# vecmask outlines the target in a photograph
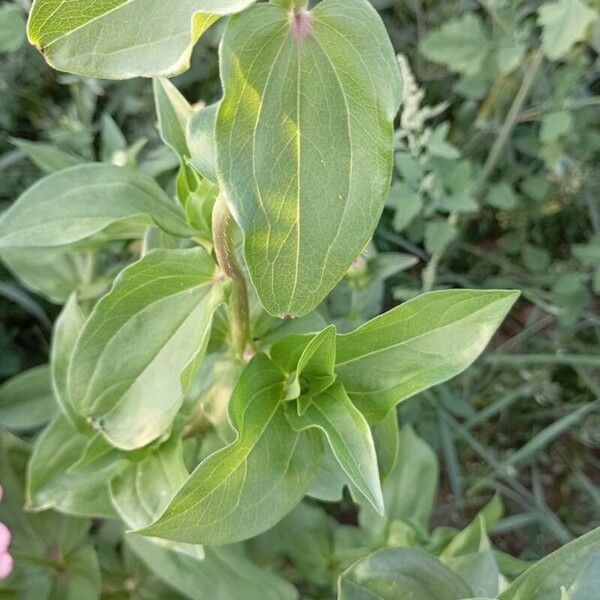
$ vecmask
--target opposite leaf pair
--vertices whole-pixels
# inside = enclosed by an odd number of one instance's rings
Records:
[[[255,356],[242,373],[231,399],[229,416],[238,436],[233,443],[204,460],[177,493],[159,521],[143,530],[144,534],[189,542],[223,544],[251,537],[273,525],[295,506],[308,491],[321,460],[322,442],[314,430],[322,432],[343,474],[342,480],[354,494],[366,499],[379,513],[384,510],[373,438],[369,424],[386,415],[393,406],[416,392],[449,378],[469,365],[483,349],[518,295],[513,292],[447,291],[423,296],[371,321],[351,334],[336,336],[333,326],[313,336],[288,336],[274,343],[270,349],[270,357],[261,352]],[[374,391],[372,375],[365,368],[376,363],[391,374],[378,379],[378,388]],[[344,367],[352,359],[357,368],[349,371]],[[424,316],[433,309],[435,317]],[[403,362],[396,361],[399,352]]]

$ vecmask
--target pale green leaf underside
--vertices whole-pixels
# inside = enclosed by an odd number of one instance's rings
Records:
[[[28,26],[29,40],[43,53],[50,65],[60,70],[88,76],[122,79],[140,76],[172,76],[188,68],[192,48],[198,39],[219,17],[244,10],[256,0],[179,0],[175,1],[155,0],[35,0]]]
[[[391,178],[393,121],[400,103],[401,81],[394,53],[380,18],[367,0],[325,0],[297,22],[289,12],[274,4],[259,4],[230,20],[221,46],[221,70],[225,95],[219,107],[216,127],[217,173],[231,208],[244,233],[244,253],[249,272],[263,306],[274,316],[301,316],[314,309],[341,278],[369,240],[380,217]]]
[[[78,460],[90,440],[77,432],[62,413],[54,419],[37,440],[28,465],[26,493],[28,508],[35,511],[53,509],[69,514],[93,517],[114,517],[108,494],[108,479],[115,468],[101,469],[93,469],[88,472],[72,473],[67,470]]]
[[[146,228],[155,224],[168,233],[177,236],[191,236],[194,232],[186,223],[179,209],[152,179],[145,175],[106,164],[89,164],[71,168],[45,177],[25,192],[0,219],[0,248],[53,247],[78,242],[120,223],[136,223],[141,233]]]
[[[158,78],[153,80],[153,87],[155,110],[158,118],[159,132],[163,141],[177,153],[180,158],[188,157],[189,153],[186,137],[187,124],[193,113],[193,109],[176,87],[168,79]]]
[[[359,410],[370,420],[381,420],[395,404],[427,388],[447,380],[465,370],[482,352],[518,297],[518,291],[501,291],[447,290],[425,294],[398,307],[360,327],[352,333],[338,336],[336,371],[347,392]]]
[[[187,145],[191,154],[191,158],[190,163],[199,174],[216,184],[218,181],[216,173],[216,158],[215,137],[214,133],[218,104],[213,104],[194,113],[187,123],[186,138]]]
[[[310,403],[302,415],[298,414],[295,403],[289,403],[286,412],[288,422],[298,431],[316,428],[323,432],[338,462],[350,480],[378,513],[383,514],[384,504],[374,443],[369,425],[361,413],[356,409],[340,384],[334,384]]]
[[[282,399],[285,385],[285,375],[264,355],[257,355],[243,373],[233,393],[230,405],[230,418],[238,433],[236,441],[210,456],[200,464],[177,493],[161,517],[152,525],[142,530],[141,534],[185,542],[218,545],[231,543],[252,537],[271,527],[296,506],[306,492],[313,478],[321,453],[320,441],[310,434],[295,432],[289,425],[285,417]]]
[[[80,256],[72,248],[66,247],[42,248],[24,248],[4,249],[0,251],[0,258],[16,278],[20,280],[29,290],[44,296],[54,304],[63,305],[74,291],[83,286],[81,281],[82,277],[79,260]]]
[[[63,413],[74,427],[81,432],[89,430],[83,417],[74,410],[68,395],[67,375],[72,353],[79,335],[85,324],[85,316],[77,300],[76,294],[73,294],[66,303],[55,323],[51,349],[51,365],[52,385],[56,399]]]
[[[126,450],[139,448],[155,439],[168,428],[181,405],[185,388],[182,378],[188,365],[193,364],[203,350],[211,326],[213,313],[222,300],[222,286],[215,282],[216,267],[211,257],[201,248],[186,250],[155,250],[121,273],[110,293],[98,303],[87,322],[76,344],[68,375],[69,398],[76,411],[90,420],[114,446]]]
[[[113,507],[129,529],[137,529],[147,526],[159,517],[177,490],[187,478],[189,474],[183,459],[182,439],[175,435],[140,461],[129,463],[127,467],[110,481],[110,496]],[[176,543],[163,540],[154,540],[153,542],[176,552],[198,559],[204,559],[204,547],[194,544]]]
[[[437,458],[431,447],[416,434],[409,424],[400,431],[398,450],[393,468],[384,481],[383,486],[383,494],[386,514],[382,517],[368,507],[361,507],[359,522],[362,528],[369,531],[373,538],[382,544],[388,535],[390,526],[394,520],[402,520],[419,524],[426,531],[438,491],[439,468]]]
[[[53,417],[57,410],[57,406],[54,399],[51,385],[50,370],[46,364],[23,372],[3,384],[0,388],[0,426],[15,430],[23,430],[34,429],[46,423]]]
[[[111,480],[110,485],[111,500],[115,509],[128,528],[137,529],[145,526],[154,521],[162,512],[175,492],[189,475],[184,463],[180,437],[174,436],[140,461],[130,462],[126,468]]]
[[[380,550],[355,564],[341,575],[339,581],[339,600],[401,600],[405,599],[434,600],[459,600],[472,596],[472,592],[464,581],[434,557],[420,549],[396,547]]]
[[[297,600],[298,594],[293,586],[270,572],[257,566],[244,557],[241,551],[234,547],[206,547],[206,556],[202,561],[159,547],[151,541],[136,535],[127,535],[127,543],[146,565],[154,573],[170,586],[184,594],[188,598],[195,600]]]

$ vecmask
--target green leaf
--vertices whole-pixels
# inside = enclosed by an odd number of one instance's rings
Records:
[[[217,115],[216,140],[219,179],[233,213],[244,234],[244,253],[250,276],[265,309],[274,316],[301,316],[313,310],[340,280],[370,239],[383,209],[392,170],[393,123],[401,98],[401,80],[394,52],[380,18],[367,0],[322,0],[310,13],[302,12],[291,18],[289,12],[273,4],[259,4],[230,20],[221,45],[221,73],[225,91]]]
[[[302,414],[298,414],[297,407],[292,404],[287,405],[286,415],[293,428],[298,431],[317,428],[323,432],[338,462],[356,489],[362,494],[378,513],[383,515],[384,503],[379,476],[376,452],[370,428],[364,417],[356,408],[346,394],[341,384],[334,384],[321,394],[312,399]]]
[[[500,571],[494,552],[491,547],[489,541],[486,537],[486,542],[487,546],[482,546],[478,551],[451,558],[445,561],[446,565],[462,578],[470,587],[475,594],[488,597],[496,597],[499,589],[499,584],[502,578]]]
[[[214,311],[221,304],[223,288],[216,278],[216,267],[211,257],[201,248],[185,250],[154,250],[120,274],[110,292],[96,305],[77,341],[68,375],[70,401],[77,412],[89,420],[115,447],[130,450],[144,446],[165,432],[181,406],[184,394],[203,354],[210,330]]]
[[[52,173],[79,165],[85,161],[83,159],[61,150],[52,145],[41,142],[34,142],[26,140],[16,139],[10,140],[15,146],[26,154],[31,161],[43,171],[47,173]]]
[[[184,482],[189,475],[183,459],[183,450],[180,436],[175,434],[172,438],[150,453],[141,460],[131,463],[113,478],[110,483],[110,497],[115,510],[130,529],[139,529],[148,525],[158,518],[170,501],[177,490]],[[205,557],[204,549],[198,545],[169,542],[165,540],[156,540],[154,543],[201,560]]]
[[[538,22],[542,29],[542,48],[547,57],[552,60],[557,60],[565,57],[573,46],[584,39],[588,28],[598,17],[597,12],[592,9],[582,0],[558,0],[542,4],[539,10]]]
[[[400,520],[415,524],[426,532],[438,490],[439,468],[436,455],[426,442],[416,435],[411,426],[407,425],[399,432],[398,450],[393,468],[383,483],[383,494],[385,506],[385,516],[378,515],[368,507],[362,507],[359,516],[359,522],[362,528],[368,530],[376,542],[383,544],[390,534],[390,528],[393,521]]]
[[[315,477],[307,491],[307,495],[318,500],[326,502],[341,502],[344,495],[344,489],[349,486],[349,481],[347,476],[341,467],[329,444],[327,444],[324,448],[322,457],[317,467]]]
[[[57,410],[51,386],[50,370],[47,364],[21,373],[0,386],[0,425],[13,430],[27,430],[34,429],[46,423],[53,417]]]
[[[38,182],[23,194],[4,214],[0,222],[0,248],[47,247],[65,245],[83,240],[106,229],[111,225],[124,223],[137,225],[141,233],[150,226],[155,224],[170,234],[183,237],[193,235],[178,209],[152,179],[140,173],[105,164],[88,164],[74,167],[48,176]]]
[[[538,562],[528,569],[520,576],[499,596],[499,600],[560,600],[560,587],[564,586],[571,600],[592,600],[597,596],[598,586],[598,571],[600,563],[600,527],[569,543]]]
[[[198,39],[219,17],[241,11],[251,5],[256,0],[188,0],[184,2],[166,3],[161,0],[79,0],[75,3],[58,0],[35,0],[28,24],[28,39],[41,51],[50,65],[60,70],[87,76],[115,79],[124,79],[139,76],[171,76],[188,69],[192,48]]]
[[[440,556],[441,560],[468,583],[474,592],[481,596],[496,596],[499,590],[499,584],[501,576],[499,566],[486,531],[492,528],[503,515],[503,507],[499,497],[495,496],[478,514],[468,527],[463,530],[449,543]]]
[[[77,300],[76,295],[72,295],[68,300],[55,323],[51,349],[51,364],[52,386],[55,397],[63,413],[75,428],[81,432],[89,431],[87,424],[81,415],[77,413],[73,407],[68,394],[68,385],[67,378],[70,361],[77,339],[85,324],[85,316]]]
[[[216,166],[217,163],[215,141],[215,129],[217,113],[219,106],[218,104],[213,104],[194,113],[188,122],[186,133],[186,141],[191,154],[191,158],[190,163],[199,174],[214,183],[217,183]]]
[[[257,562],[263,562],[264,557],[272,562],[289,559],[304,577],[317,585],[326,586],[330,584],[332,559],[334,561],[332,543],[332,531],[336,524],[334,519],[321,507],[312,505],[302,502],[287,516],[273,528],[251,541],[251,552]]]
[[[398,547],[380,550],[355,564],[342,574],[339,580],[339,600],[458,600],[473,595],[466,583],[436,559],[422,550]]]
[[[153,81],[154,100],[158,121],[161,139],[181,157],[189,157],[189,152],[186,139],[187,124],[193,113],[192,107],[174,85],[168,79],[160,78]]]
[[[53,248],[24,248],[4,249],[0,251],[0,259],[20,282],[30,290],[46,297],[50,302],[63,305],[72,293],[82,287],[81,256],[68,247],[55,247]]]
[[[15,52],[20,48],[25,40],[25,35],[26,31],[24,14],[19,7],[8,4],[0,7],[0,53]]]
[[[239,541],[256,535],[271,527],[296,506],[306,492],[314,476],[321,452],[321,445],[314,435],[295,432],[289,425],[284,413],[285,375],[265,355],[257,354],[244,371],[233,393],[230,404],[230,419],[238,434],[234,442],[206,458],[196,469],[177,493],[161,517],[154,524],[137,533],[185,542],[218,545]]]
[[[552,259],[549,252],[545,248],[526,243],[522,248],[522,257],[524,265],[530,270],[537,273],[545,272],[551,264]]]
[[[47,566],[28,566],[23,569],[20,584],[20,598],[35,600],[54,600],[59,598],[63,600],[99,600],[101,593],[101,573],[96,552],[92,544],[82,545],[65,556],[55,545],[48,544],[45,553],[40,550],[38,556],[34,556],[32,562],[37,561],[43,564],[48,561],[48,555],[57,554],[61,557],[60,566],[55,567]]]
[[[376,423],[372,428],[373,437],[376,449],[379,465],[380,475],[383,481],[390,473],[395,464],[400,445],[400,435],[397,411],[392,408],[384,419]]]
[[[452,71],[466,75],[475,75],[481,70],[491,49],[490,38],[479,18],[473,14],[467,14],[459,19],[448,21],[440,29],[429,34],[421,44],[420,49],[422,54],[431,61],[445,65]]]
[[[160,547],[148,540],[136,535],[128,535],[127,543],[151,571],[166,583],[192,600],[231,600],[239,598],[246,600],[297,600],[298,594],[293,586],[265,570],[257,567],[235,548],[229,547],[206,548],[206,557],[201,561]]]
[[[556,111],[544,115],[541,121],[540,140],[545,143],[551,143],[559,139],[569,133],[572,129],[574,125],[574,121],[570,112],[566,111]]]
[[[78,460],[87,446],[89,439],[76,431],[64,415],[58,415],[37,440],[29,462],[27,474],[27,506],[29,510],[40,511],[52,508],[58,511],[79,516],[100,517],[114,517],[114,512],[110,503],[108,492],[108,481],[119,465],[114,464],[102,469],[93,468],[75,473],[68,471]]]
[[[491,206],[500,210],[510,210],[516,207],[518,200],[511,186],[506,183],[500,183],[491,187],[485,199],[486,203]]]
[[[395,230],[399,232],[403,231],[421,212],[423,208],[423,199],[419,192],[415,192],[410,186],[401,182],[397,182],[392,185],[387,202],[389,206],[395,209],[393,225]]]
[[[101,142],[100,154],[102,162],[106,162],[116,164],[118,160],[126,156],[127,152],[127,141],[123,133],[118,125],[115,121],[108,113],[103,113],[101,120],[100,142]]]
[[[348,394],[360,411],[370,420],[381,420],[395,404],[427,388],[447,380],[462,372],[480,355],[520,294],[514,291],[445,290],[422,295],[370,321],[350,334],[338,335],[336,371]]]
[[[146,526],[155,520],[161,514],[175,492],[187,478],[189,474],[183,461],[182,445],[180,437],[174,436],[141,460],[131,463],[110,481],[111,500],[116,511],[129,528],[138,529]]]
[[[504,509],[500,497],[496,495],[477,515],[473,521],[454,538],[444,550],[441,555],[443,559],[455,557],[464,554],[475,552],[480,548],[483,539],[486,535],[487,530],[491,529],[502,517],[504,513]]]
[[[425,245],[428,252],[432,254],[442,254],[448,246],[455,238],[457,234],[456,227],[451,224],[448,220],[444,219],[443,220],[438,219],[427,222],[425,229]]]
[[[287,374],[294,374],[292,381],[288,383],[288,391],[286,399],[298,398],[302,393],[311,396],[319,394],[327,389],[335,380],[334,368],[335,360],[336,330],[334,326],[329,326],[315,336],[291,335],[275,343],[271,349],[271,359]]]

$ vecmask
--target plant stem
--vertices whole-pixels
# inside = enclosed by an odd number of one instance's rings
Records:
[[[301,10],[307,6],[308,0],[272,0],[272,3],[276,4],[288,10],[292,11],[292,10],[297,12]]]
[[[244,273],[236,257],[233,236],[235,224],[227,206],[224,196],[220,194],[215,204],[212,217],[214,249],[219,266],[226,277],[230,280],[232,285],[228,308],[229,312],[230,332],[232,349],[238,357],[243,357],[250,338],[249,308],[247,287]]]
[[[532,86],[542,64],[543,56],[541,52],[537,49],[530,57],[529,63],[524,75],[523,80],[503,125],[494,144],[491,149],[484,166],[477,187],[479,192],[496,167],[501,155],[502,151],[507,143],[514,128],[517,123],[522,109],[531,91]]]

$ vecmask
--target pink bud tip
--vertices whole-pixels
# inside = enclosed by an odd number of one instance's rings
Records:
[[[292,28],[292,33],[294,37],[297,41],[301,40],[305,38],[310,34],[312,29],[310,17],[308,11],[303,10],[293,15]]]
[[[11,555],[7,553],[0,553],[0,580],[5,579],[10,575],[13,569],[13,559]]]
[[[9,529],[4,524],[0,522],[0,553],[6,552],[11,542],[11,534]]]

